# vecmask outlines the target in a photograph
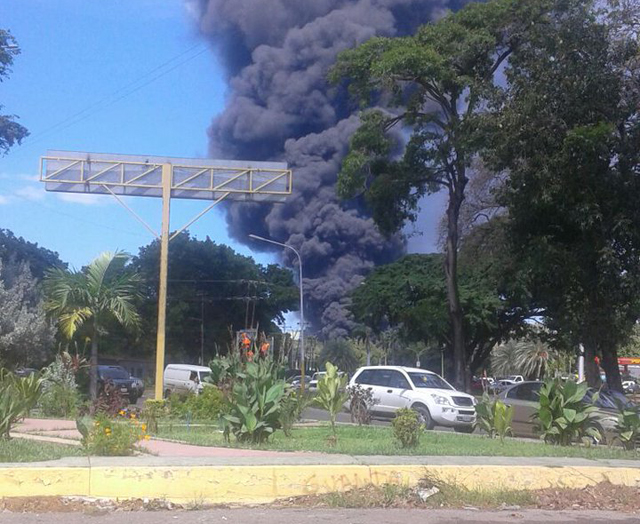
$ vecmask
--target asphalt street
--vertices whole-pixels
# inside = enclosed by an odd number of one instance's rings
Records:
[[[101,524],[172,524],[178,523],[201,524],[280,524],[287,522],[298,524],[430,524],[481,523],[491,524],[514,523],[534,524],[551,523],[567,523],[598,524],[610,522],[624,524],[639,524],[640,516],[613,512],[585,511],[552,511],[538,510],[514,511],[436,510],[364,509],[338,510],[305,508],[301,509],[275,509],[256,507],[257,508],[221,509],[198,511],[110,512],[102,514],[98,513],[45,513],[41,514],[21,513],[0,513],[0,524],[86,524],[88,516],[93,522]]]

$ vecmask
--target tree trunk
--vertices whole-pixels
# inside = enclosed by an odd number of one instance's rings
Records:
[[[96,401],[98,394],[98,384],[97,386],[98,378],[97,370],[98,362],[98,337],[97,328],[94,326],[91,339],[91,343],[90,366],[89,370],[90,386],[90,397],[92,401]]]
[[[464,187],[456,184],[454,188],[449,189],[449,201],[447,209],[447,233],[445,257],[445,271],[448,305],[448,311],[452,332],[452,350],[454,362],[454,384],[459,390],[468,391],[470,379],[467,363],[464,334],[463,313],[459,298],[458,281],[458,224],[460,207],[464,198]],[[464,179],[464,173],[459,175]]]
[[[604,347],[602,353],[602,368],[605,370],[607,386],[611,389],[623,393],[622,381],[618,363],[617,349],[614,347]]]
[[[589,386],[595,388],[599,388],[601,384],[599,369],[595,360],[596,356],[595,345],[592,341],[585,341],[583,345],[584,347],[584,356],[585,362],[584,364],[586,381]]]

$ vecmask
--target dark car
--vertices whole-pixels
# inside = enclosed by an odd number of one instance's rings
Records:
[[[121,394],[129,398],[130,403],[135,403],[138,398],[138,392],[134,385],[134,380],[127,371],[127,370],[120,366],[102,365],[97,366],[98,376],[98,391],[102,391],[108,381],[119,390]]]

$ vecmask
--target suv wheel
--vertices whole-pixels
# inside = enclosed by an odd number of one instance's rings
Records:
[[[469,434],[474,432],[475,427],[472,425],[465,425],[461,426],[456,426],[454,427],[454,431],[458,433],[465,433]]]
[[[432,419],[429,411],[427,407],[423,405],[419,404],[411,407],[412,409],[418,413],[420,421],[424,425],[426,430],[432,430],[435,425]]]

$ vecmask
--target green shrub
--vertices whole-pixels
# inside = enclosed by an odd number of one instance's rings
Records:
[[[281,369],[269,359],[256,362],[247,362],[242,372],[237,373],[237,380],[233,386],[227,407],[227,412],[221,418],[225,437],[228,439],[232,432],[238,441],[247,441],[255,443],[263,442],[277,429],[281,427],[280,416],[283,398],[285,394],[285,381],[279,377]]]
[[[424,425],[420,423],[419,414],[414,410],[407,408],[402,408],[397,411],[392,423],[393,435],[403,448],[412,448],[418,446],[420,437],[424,430]]]
[[[486,393],[484,393],[482,399],[476,406],[477,419],[476,425],[482,428],[492,438],[499,437],[502,442],[506,436],[512,433],[511,423],[513,416],[513,406],[507,406],[499,399],[495,397],[491,397]]]
[[[171,417],[193,420],[213,420],[217,421],[222,413],[225,403],[224,397],[222,393],[217,387],[206,385],[199,394],[191,393],[184,395],[178,395],[172,394],[169,399],[169,409]]]
[[[302,393],[292,388],[286,388],[285,394],[282,400],[280,414],[280,424],[283,431],[287,437],[291,437],[291,432],[294,423],[300,419],[302,412],[314,402],[314,395],[308,392]]]
[[[73,358],[67,353],[63,353],[56,356],[56,359],[43,371],[42,396],[39,403],[43,415],[47,416],[68,418],[76,416],[79,407],[81,403],[81,398],[76,381],[75,375],[76,369],[73,365]]]
[[[39,401],[42,394],[42,380],[38,374],[33,374],[25,378],[18,378],[6,369],[0,369],[0,439],[8,439],[13,425],[22,418],[28,415],[30,411]]]
[[[146,425],[135,418],[122,418],[114,420],[101,412],[93,421],[86,419],[77,421],[77,426],[83,437],[81,442],[88,455],[103,456],[127,456],[133,454],[136,444],[141,440],[149,438]]]
[[[150,433],[156,433],[158,430],[158,420],[165,418],[169,416],[169,408],[166,400],[147,399],[144,404],[141,417],[147,425],[147,431]]]
[[[355,385],[347,388],[349,399],[350,412],[351,416],[351,421],[360,425],[368,425],[371,421],[371,411],[376,402],[372,390],[363,388],[359,383]]]
[[[597,408],[592,405],[584,404],[583,399],[589,386],[585,383],[577,383],[573,381],[563,382],[559,377],[545,382],[540,390],[539,407],[534,416],[537,429],[545,442],[567,446],[579,439],[593,438],[598,439],[602,438],[599,432],[594,426],[594,413]],[[593,396],[592,402],[597,401],[598,395]]]
[[[620,413],[619,411],[616,427],[617,435],[621,443],[626,450],[635,450],[640,439],[640,410],[636,407],[635,409],[625,408],[619,405]]]
[[[318,382],[318,391],[315,399],[317,404],[324,409],[329,412],[332,431],[334,442],[337,437],[335,425],[337,415],[342,409],[349,395],[345,388],[347,381],[347,376],[339,373],[338,368],[328,361],[326,364],[326,373]]]

